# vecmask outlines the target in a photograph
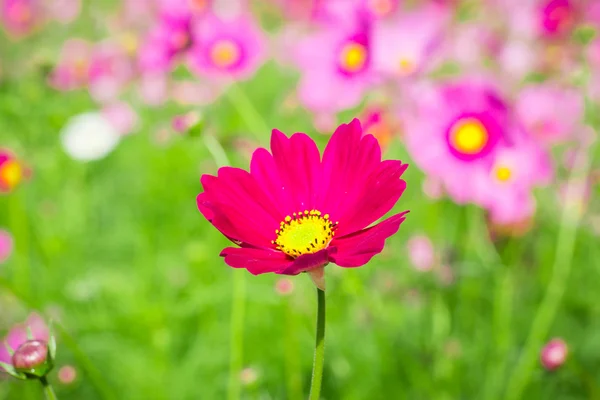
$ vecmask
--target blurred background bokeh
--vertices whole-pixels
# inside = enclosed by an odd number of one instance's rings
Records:
[[[60,399],[305,399],[310,381],[316,304],[315,287],[307,276],[252,275],[226,266],[218,254],[229,242],[199,214],[194,199],[202,189],[198,178],[227,164],[247,169],[254,148],[268,145],[271,128],[310,134],[322,147],[337,125],[358,116],[365,131],[378,138],[385,156],[412,164],[404,176],[409,186],[394,211],[412,210],[398,234],[389,239],[385,251],[361,269],[326,268],[328,313],[323,399],[600,399],[600,222],[598,140],[600,124],[600,0],[0,0],[0,337],[35,311],[53,323],[59,349],[50,379]],[[0,372],[0,399],[33,400],[43,396],[39,384],[12,379]]]

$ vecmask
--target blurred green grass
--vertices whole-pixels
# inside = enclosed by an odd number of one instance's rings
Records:
[[[156,127],[168,122],[173,109],[140,110],[142,130],[124,140],[108,158],[84,165],[70,159],[61,149],[57,132],[70,116],[94,108],[86,93],[58,94],[46,88],[39,72],[0,85],[0,144],[14,150],[33,170],[32,178],[11,195],[0,197],[0,225],[9,229],[16,238],[16,253],[0,270],[1,321],[21,317],[26,309],[37,309],[59,320],[57,366],[74,365],[80,374],[75,384],[63,386],[51,375],[60,399],[225,399],[229,377],[230,323],[233,274],[242,273],[246,284],[246,311],[243,323],[243,366],[255,369],[259,379],[241,388],[244,399],[302,399],[307,395],[311,369],[316,301],[313,284],[305,275],[292,278],[296,289],[290,297],[280,297],[274,290],[277,275],[253,276],[227,267],[217,253],[229,243],[202,218],[195,205],[201,173],[214,173],[217,167],[202,137],[213,132],[234,166],[247,167],[249,161],[234,148],[233,139],[242,135],[268,145],[269,132],[258,127],[247,114],[250,106],[269,129],[275,127],[287,132],[306,131],[323,146],[327,138],[314,132],[306,113],[281,111],[282,85],[292,90],[292,81],[270,64],[250,82],[231,92],[203,111],[206,130],[199,137],[181,136],[159,147],[152,138]],[[327,268],[328,318],[323,399],[502,399],[551,277],[561,223],[553,188],[538,193],[539,211],[534,229],[523,238],[489,242],[482,211],[427,199],[421,192],[422,175],[413,165],[405,175],[409,187],[394,211],[412,210],[399,232],[389,240],[385,252],[361,269]],[[600,279],[598,238],[585,227],[578,230],[564,297],[547,337],[562,336],[571,346],[567,365],[551,374],[536,364],[522,399],[600,399],[600,304],[597,287]],[[405,242],[416,233],[428,234],[454,273],[454,283],[445,286],[435,274],[415,271],[408,263]],[[41,391],[34,383],[0,381],[0,399],[40,399]],[[409,159],[398,140],[386,151],[386,158]]]

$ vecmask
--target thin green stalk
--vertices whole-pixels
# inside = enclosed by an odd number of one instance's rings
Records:
[[[243,365],[243,329],[245,309],[245,295],[246,291],[245,270],[233,270],[233,294],[231,315],[230,336],[230,370],[228,388],[228,400],[235,400],[240,399],[241,389],[240,373]]]
[[[14,276],[13,285],[21,294],[24,297],[31,301],[31,270],[29,248],[29,223],[23,202],[24,200],[20,188],[17,188],[15,192],[10,197],[10,215],[9,213],[11,231],[15,239],[15,254],[14,254],[16,265]]]
[[[325,296],[325,292],[317,288],[318,300],[318,308],[316,334],[316,343],[313,364],[313,369],[309,400],[319,400],[321,391],[324,362],[324,348],[326,312]]]
[[[567,284],[572,265],[572,258],[577,234],[577,230],[582,213],[576,210],[575,203],[583,198],[583,189],[576,180],[582,178],[578,175],[587,176],[589,169],[589,162],[586,150],[592,153],[592,149],[584,148],[579,153],[576,160],[576,165],[569,179],[565,203],[561,220],[561,227],[559,233],[551,279],[541,303],[535,316],[525,346],[508,382],[505,399],[510,400],[516,400],[520,399],[530,380],[536,364],[538,354],[548,333],[558,309]]]
[[[226,93],[230,101],[239,113],[247,126],[256,137],[260,138],[261,132],[269,132],[270,130],[265,122],[246,95],[235,82],[233,82]]]
[[[48,381],[46,377],[41,377],[40,380],[41,384],[42,384],[46,399],[49,400],[57,400],[57,398],[51,385]]]

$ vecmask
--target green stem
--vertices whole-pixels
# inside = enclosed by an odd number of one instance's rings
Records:
[[[324,350],[325,328],[326,307],[325,304],[325,292],[317,288],[318,300],[318,309],[316,335],[316,344],[314,356],[312,377],[309,400],[319,400],[321,391],[324,362]]]
[[[299,364],[298,349],[296,337],[296,333],[297,329],[296,325],[296,316],[290,304],[289,298],[285,298],[283,302],[284,311],[286,322],[286,326],[288,333],[285,337],[284,349],[285,353],[287,394],[288,400],[303,400],[304,398],[302,384],[302,377],[301,368]]]
[[[46,377],[45,376],[40,378],[40,381],[43,387],[44,392],[47,400],[57,400],[57,398],[51,385],[48,381]]]
[[[230,336],[230,370],[228,388],[228,400],[235,400],[239,399],[241,394],[240,377],[243,361],[243,329],[245,309],[245,294],[246,290],[245,271],[241,270],[233,271],[233,294],[231,315]]]

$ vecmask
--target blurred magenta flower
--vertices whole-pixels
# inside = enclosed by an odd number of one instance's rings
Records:
[[[515,111],[517,116],[531,134],[544,145],[551,145],[574,138],[580,132],[584,111],[584,102],[581,93],[573,88],[562,87],[552,84],[529,85],[521,90],[515,103]]]
[[[49,79],[49,84],[56,89],[66,91],[77,89],[84,87],[88,84],[90,72],[90,64],[92,53],[92,44],[87,41],[80,39],[69,39],[64,44],[59,56],[59,59],[54,69],[50,74]]]
[[[554,338],[547,343],[544,347],[541,352],[541,362],[544,368],[548,370],[554,370],[563,365],[566,360],[568,353],[568,348],[566,343],[563,339],[559,338]]]
[[[9,232],[0,229],[0,264],[8,260],[11,255],[13,251],[13,241],[12,237]]]
[[[407,246],[409,258],[413,266],[420,271],[431,271],[437,262],[433,245],[428,237],[424,235],[415,235],[410,238],[407,243]]]
[[[11,373],[12,376],[16,370],[17,375],[25,374],[21,378],[45,376],[52,367],[52,361],[53,351],[49,342],[51,340],[49,330],[42,318],[37,313],[32,313],[24,323],[15,325],[9,332],[0,344],[0,371]]]
[[[0,193],[7,193],[13,190],[28,174],[23,165],[10,151],[0,148]]]
[[[577,11],[572,0],[541,0],[538,12],[539,29],[542,35],[548,37],[560,37],[568,35],[575,24],[576,20],[575,18]]]
[[[284,296],[290,295],[294,290],[294,282],[291,280],[287,278],[280,278],[276,281],[275,286],[275,290],[279,295]]]
[[[191,14],[168,13],[163,11],[154,25],[141,44],[138,55],[139,68],[143,74],[149,75],[169,72],[182,57],[186,57],[194,41],[192,29],[193,21]]]
[[[391,78],[403,78],[423,70],[431,59],[431,54],[439,43],[450,15],[447,8],[431,4],[421,8],[400,14],[395,18],[375,24],[373,28],[372,42],[373,68],[379,73]]]
[[[246,79],[252,76],[265,60],[265,51],[266,45],[264,36],[260,28],[249,14],[241,14],[231,19],[222,19],[215,15],[209,15],[199,24],[195,28],[194,32],[196,39],[190,55],[190,68],[199,75],[211,78],[230,78],[236,80]]]
[[[355,119],[351,123],[341,125],[332,136],[321,158],[315,142],[305,134],[297,133],[289,138],[279,131],[274,129],[271,139],[271,154],[264,147],[256,150],[252,158],[250,172],[230,167],[221,168],[217,176],[203,175],[201,180],[204,190],[197,198],[198,207],[204,217],[239,247],[227,247],[221,253],[227,264],[235,268],[244,268],[253,274],[272,273],[292,275],[308,271],[322,277],[323,267],[331,262],[343,267],[360,267],[383,250],[385,239],[397,232],[407,212],[396,214],[373,226],[368,227],[382,217],[397,203],[406,186],[406,182],[400,178],[408,165],[395,160],[381,161],[381,148],[372,135],[363,136],[360,122]]]
[[[126,135],[135,131],[139,121],[138,113],[126,102],[117,101],[104,106],[101,112],[102,114],[116,130],[120,135]]]
[[[0,20],[4,28],[8,34],[16,38],[20,38],[29,34],[34,30],[41,21],[42,13],[41,5],[39,0],[0,0]]]
[[[66,365],[61,367],[58,371],[58,378],[61,384],[68,385],[73,383],[77,378],[77,371],[73,366],[69,365]]]
[[[349,27],[343,24],[330,24],[323,29],[301,40],[295,51],[295,58],[297,66],[301,71],[302,76],[298,86],[298,96],[303,105],[315,112],[335,112],[354,107],[360,103],[367,89],[372,86],[375,80],[372,69],[371,41],[366,27],[361,25]]]
[[[482,193],[479,189],[479,183],[486,180],[499,144],[504,143],[512,128],[509,123],[507,107],[496,88],[486,81],[462,79],[463,80],[435,87],[417,86],[414,92],[416,105],[415,110],[407,110],[403,119],[407,149],[419,167],[428,174],[442,181],[444,187],[452,199],[461,204],[471,202],[481,202]]]

